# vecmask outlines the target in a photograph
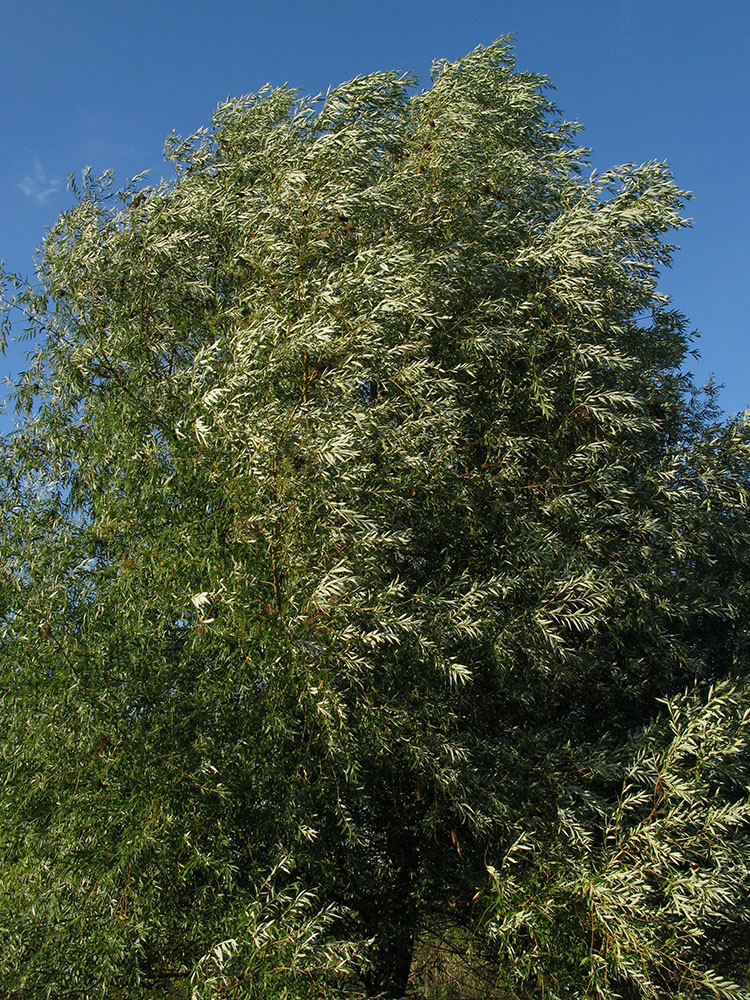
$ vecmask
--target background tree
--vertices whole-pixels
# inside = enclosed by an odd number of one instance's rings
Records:
[[[701,696],[716,680],[744,673],[748,622],[748,430],[741,420],[719,425],[710,397],[690,396],[685,320],[656,288],[684,202],[665,165],[624,166],[595,177],[545,92],[545,79],[515,71],[506,39],[455,62],[435,64],[431,89],[412,94],[413,79],[393,73],[365,76],[314,99],[282,87],[220,106],[210,130],[166,143],[175,178],[152,188],[89,178],[45,241],[37,285],[17,296],[40,340],[15,396],[24,424],[3,443],[2,709],[2,984],[8,997],[154,995],[172,988],[203,996],[404,995],[417,941],[437,925],[472,928],[476,960],[491,963],[497,996],[694,996],[710,986],[728,997],[741,970],[725,947],[746,912],[746,755],[741,686]],[[682,721],[670,731],[662,697]]]

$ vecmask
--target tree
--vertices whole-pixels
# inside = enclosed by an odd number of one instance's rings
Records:
[[[2,988],[8,998],[110,996],[403,996],[416,951],[445,927],[493,981],[485,996],[659,996],[738,995],[748,898],[746,678],[748,602],[748,424],[719,421],[712,394],[698,394],[681,368],[689,345],[686,322],[656,286],[685,200],[661,162],[591,174],[575,134],[545,95],[545,78],[517,72],[505,38],[455,63],[436,63],[428,91],[393,72],[360,78],[313,99],[282,87],[219,106],[210,129],[166,143],[175,178],[153,187],[90,178],[45,240],[37,282],[6,301],[25,310],[39,343],[14,394],[23,424],[3,442],[2,708]]]

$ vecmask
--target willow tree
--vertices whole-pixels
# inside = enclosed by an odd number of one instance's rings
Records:
[[[219,107],[211,128],[165,146],[174,176],[154,187],[89,178],[45,240],[36,283],[15,295],[38,342],[14,395],[21,422],[2,447],[2,841],[0,990],[5,997],[232,996],[402,995],[431,927],[470,927],[502,995],[692,996],[709,983],[727,995],[746,907],[746,739],[741,705],[748,607],[747,432],[740,420],[722,424],[681,368],[689,343],[684,319],[656,288],[685,199],[661,162],[592,174],[575,134],[547,98],[545,78],[516,71],[505,39],[454,63],[436,63],[428,90],[393,72],[359,78],[315,99],[272,88]]]

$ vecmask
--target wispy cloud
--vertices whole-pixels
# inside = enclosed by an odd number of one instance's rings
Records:
[[[58,178],[48,176],[39,159],[35,159],[33,171],[24,177],[19,184],[21,191],[27,196],[36,199],[39,203],[43,203],[60,189],[61,184]]]

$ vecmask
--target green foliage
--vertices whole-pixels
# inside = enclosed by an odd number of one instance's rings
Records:
[[[554,997],[646,997],[747,996],[744,990],[723,975],[728,970],[748,983],[748,969],[739,960],[747,925],[750,842],[750,705],[747,688],[724,683],[710,690],[705,699],[686,694],[669,702],[667,714],[619,746],[606,739],[597,748],[571,749],[552,760],[543,780],[556,785],[557,822],[547,829],[527,823],[498,868],[489,870],[495,888],[488,928],[506,983],[526,994]]]
[[[506,40],[434,68],[431,88],[415,94],[411,77],[376,73],[310,99],[283,87],[219,106],[210,130],[166,143],[175,178],[150,188],[138,179],[121,191],[90,175],[45,241],[37,285],[16,295],[39,342],[14,395],[23,425],[1,445],[3,568],[0,584],[0,842],[2,846],[0,987],[8,998],[115,996],[402,996],[416,945],[446,912],[501,996],[734,996],[720,976],[735,976],[747,895],[744,686],[748,634],[748,424],[724,423],[680,368],[688,348],[685,320],[656,288],[685,199],[660,162],[590,174],[573,125],[561,120],[538,76],[516,73]]]

